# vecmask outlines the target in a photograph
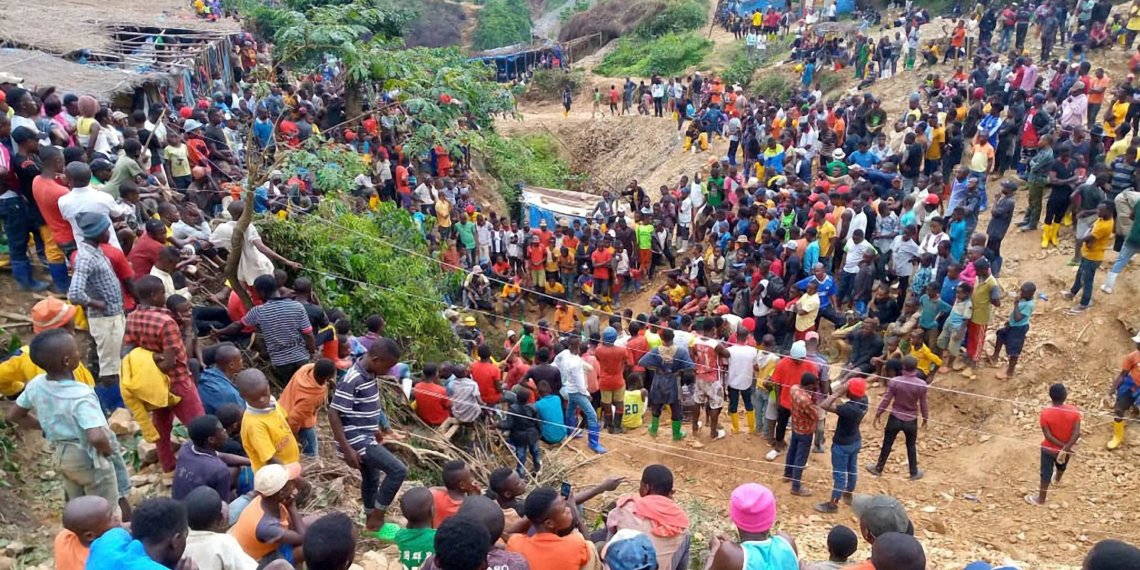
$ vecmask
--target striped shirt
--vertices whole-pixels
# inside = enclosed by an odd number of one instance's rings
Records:
[[[262,304],[251,308],[242,320],[243,324],[251,327],[255,326],[259,327],[264,338],[272,366],[282,366],[306,362],[311,358],[304,335],[311,334],[313,330],[309,317],[302,304],[292,299],[273,298]]]
[[[100,248],[85,241],[80,241],[75,259],[75,267],[68,293],[68,299],[75,304],[85,304],[92,300],[101,300],[107,305],[102,311],[91,307],[86,307],[88,317],[114,316],[123,314],[123,296],[119,281],[109,261]]]
[[[339,413],[346,441],[355,450],[360,453],[375,442],[375,434],[378,429],[388,426],[388,420],[380,400],[380,383],[377,377],[362,368],[363,363],[359,362],[348,370],[344,378],[337,382],[330,407]],[[338,444],[337,455],[343,454]]]

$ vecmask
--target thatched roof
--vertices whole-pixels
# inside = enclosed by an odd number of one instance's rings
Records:
[[[88,65],[83,65],[43,52],[18,49],[0,49],[0,70],[23,79],[23,85],[30,88],[37,88],[55,86],[58,91],[80,94],[89,94],[105,100],[114,94],[131,91],[136,87],[151,81],[164,81],[167,75],[158,73],[140,74],[117,69],[105,68]]]
[[[191,30],[219,36],[240,31],[240,25],[236,20],[227,19],[211,22],[196,18],[189,0],[53,0],[49,2],[23,1],[5,2],[4,10],[0,10],[0,38],[21,47],[29,47],[63,55],[85,49],[113,51],[114,40],[107,27],[120,25]]]

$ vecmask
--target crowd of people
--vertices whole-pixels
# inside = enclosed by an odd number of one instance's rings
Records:
[[[877,478],[889,471],[893,443],[903,435],[909,479],[921,479],[916,442],[930,415],[926,394],[938,376],[957,373],[969,378],[1006,355],[998,379],[1014,377],[1040,294],[1032,281],[1002,287],[1002,244],[1015,219],[1015,192],[1029,188],[1022,231],[1041,231],[1043,249],[1072,244],[1074,316],[1092,305],[1097,271],[1114,249],[1115,261],[1099,291],[1110,295],[1140,243],[1140,225],[1135,224],[1140,85],[1084,61],[1082,25],[1108,27],[1109,13],[1092,0],[1077,5],[1069,59],[1036,58],[1023,51],[1022,6],[996,46],[983,11],[975,24],[957,23],[951,36],[952,72],[928,74],[893,117],[869,90],[827,100],[812,77],[816,56],[804,59],[803,85],[785,100],[770,100],[700,74],[610,89],[610,112],[638,104],[659,117],[674,109],[689,152],[726,139],[727,153],[652,193],[635,181],[603,194],[585,218],[521,223],[474,200],[463,157],[439,145],[416,157],[402,151],[413,117],[396,104],[360,119],[347,116],[336,72],[273,84],[261,98],[251,84],[216,76],[207,98],[180,97],[148,110],[116,110],[89,96],[0,84],[0,205],[14,279],[23,290],[55,292],[32,307],[35,337],[0,364],[0,393],[16,400],[9,419],[45,434],[67,502],[55,546],[57,568],[167,567],[212,569],[309,567],[346,569],[356,553],[356,524],[342,513],[308,518],[301,510],[312,490],[298,462],[319,452],[324,408],[338,459],[360,473],[365,533],[396,542],[404,567],[479,570],[490,565],[539,570],[688,568],[692,531],[666,466],[646,466],[638,490],[605,507],[605,524],[593,529],[577,506],[623,483],[614,478],[583,492],[526,485],[542,468],[544,446],[580,436],[596,454],[641,426],[654,438],[666,413],[672,439],[760,434],[795,496],[812,496],[802,477],[812,453],[823,453],[829,424],[832,486],[814,509],[833,514],[849,503],[861,521],[858,533],[839,524],[830,529],[826,561],[798,553],[792,538],[772,531],[778,513],[771,489],[752,482],[734,490],[728,508],[740,540],[712,539],[707,564],[719,570],[844,566],[864,538],[872,554],[852,568],[919,569],[926,561],[904,507],[895,499],[856,494],[864,419],[885,424],[879,456],[862,469]],[[391,200],[415,219],[436,262],[463,275],[456,307],[444,312],[471,361],[421,362],[386,333],[382,314],[356,324],[339,308],[321,304],[304,269],[262,241],[254,219],[236,243],[246,166],[276,152],[303,148],[310,138],[358,151],[371,170],[354,181],[355,208]],[[482,482],[459,460],[444,465],[441,487],[403,489],[409,467],[385,445],[408,435],[387,416],[399,404],[464,448],[479,430],[502,430],[516,460]],[[1057,382],[1042,413],[1040,490],[1024,500],[1038,506],[1064,474],[1081,435],[1081,414]],[[106,416],[127,407],[155,452],[172,497],[129,504],[131,476]],[[252,191],[256,214],[306,216],[317,196],[308,174],[274,172]],[[1140,335],[1114,383],[1113,450],[1125,442],[1125,417],[1140,397]],[[1085,559],[1088,570],[1136,566],[1140,550],[1105,540]],[[859,39],[843,62],[866,74],[873,58],[891,68],[903,50]],[[218,268],[240,242],[239,282],[211,292],[201,276]],[[244,34],[235,43],[235,74],[269,63],[263,47]],[[1072,7],[1046,2],[1031,11],[1045,35]],[[1120,35],[1128,49],[1140,27],[1140,0],[1127,5]],[[245,366],[253,337],[267,358],[266,371]],[[493,328],[505,321],[506,341],[492,347],[476,316]],[[908,39],[930,16],[907,10],[902,25]],[[647,310],[624,307],[622,296],[646,292]],[[175,418],[186,427],[189,442],[173,442]],[[397,501],[407,528],[398,528],[388,511]],[[88,337],[95,357],[83,358]]]

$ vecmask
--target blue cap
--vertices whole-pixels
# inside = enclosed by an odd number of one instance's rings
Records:
[[[618,334],[616,330],[612,327],[606,327],[602,333],[602,342],[607,345],[612,345],[616,341]]]
[[[657,570],[658,566],[655,549],[648,536],[642,533],[628,529],[623,529],[616,534],[606,546],[603,556],[606,567],[610,570]]]

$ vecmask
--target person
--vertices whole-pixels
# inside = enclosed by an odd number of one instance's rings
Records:
[[[309,524],[306,530],[303,546],[306,567],[311,570],[348,570],[354,566],[358,534],[355,524],[349,516],[342,512],[333,512],[323,516]]]
[[[0,394],[14,399],[24,390],[28,382],[45,372],[30,359],[30,346],[24,345],[9,353],[0,366]],[[32,308],[30,315],[33,333],[38,334],[46,330],[61,329],[74,332],[76,317],[78,310],[76,306],[54,297],[48,297],[36,303]],[[74,371],[74,379],[78,382],[92,387],[96,387],[93,375],[83,362],[79,362]],[[103,403],[104,409],[110,407]],[[100,395],[97,388],[96,395]]]
[[[214,488],[207,486],[199,486],[188,493],[181,500],[186,510],[187,520],[189,528],[184,555],[196,565],[199,570],[258,570],[258,562],[244,552],[234,536],[226,533],[227,519],[222,498]],[[279,561],[274,567],[280,569],[287,567]]]
[[[265,465],[272,463],[290,464],[300,461],[300,452],[298,443],[287,423],[284,412],[271,395],[268,379],[259,369],[250,368],[236,375],[235,384],[246,404],[241,423],[240,434],[242,445],[251,462],[251,466],[255,473]]]
[[[1097,207],[1097,219],[1092,225],[1091,231],[1081,240],[1080,253],[1080,264],[1072,287],[1067,291],[1062,293],[1065,298],[1071,300],[1080,292],[1081,296],[1079,304],[1069,310],[1068,314],[1075,314],[1086,311],[1090,307],[1093,291],[1093,283],[1096,273],[1104,259],[1105,253],[1112,243],[1114,232],[1114,224],[1112,207],[1106,202],[1102,202]]]
[[[76,218],[76,234],[84,238],[79,242],[73,264],[74,268],[67,296],[70,303],[83,308],[88,322],[88,330],[95,341],[98,358],[100,382],[107,386],[117,385],[122,360],[121,353],[126,319],[124,313],[122,288],[110,262],[101,248],[101,244],[107,244],[114,233],[110,231],[111,221],[106,215],[93,212],[82,212]]]
[[[178,453],[171,491],[171,497],[182,501],[194,490],[201,487],[207,487],[213,489],[221,499],[229,503],[235,500],[234,477],[231,469],[235,471],[250,464],[250,459],[221,452],[230,437],[216,416],[204,415],[191,420],[187,426],[190,442],[182,446]]]
[[[571,505],[574,497],[565,498],[554,489],[547,487],[541,487],[531,491],[524,503],[525,516],[534,531],[534,535],[512,534],[507,543],[507,550],[521,554],[532,570],[586,570],[591,559],[591,551],[585,538],[578,532],[573,532],[574,518]],[[439,551],[441,533],[437,533],[437,556]],[[448,570],[442,563],[441,570]]]
[[[326,358],[320,358],[314,363],[306,364],[297,370],[283,391],[279,403],[286,415],[286,421],[300,445],[302,454],[308,457],[317,457],[317,425],[319,409],[326,404],[328,397],[328,385],[335,380],[337,369],[335,362]]]
[[[695,406],[692,416],[692,432],[694,436],[699,432],[701,409],[705,410],[712,438],[719,439],[724,438],[727,432],[719,427],[719,416],[724,403],[724,395],[725,389],[721,362],[731,356],[725,345],[718,340],[717,323],[712,319],[705,319],[701,326],[701,334],[694,338],[690,351],[694,364],[694,370],[696,381],[694,385],[694,400]]]
[[[1140,564],[1140,550],[1136,547],[1115,539],[1105,539],[1095,544],[1083,561],[1081,570],[1123,570]],[[1129,31],[1133,36],[1136,32]]]
[[[902,374],[891,379],[888,383],[887,391],[877,408],[873,426],[878,427],[882,415],[889,407],[890,411],[880,454],[876,464],[865,465],[867,471],[877,477],[881,476],[896,437],[900,431],[905,435],[910,480],[920,480],[924,473],[918,468],[917,451],[918,417],[921,412],[922,428],[926,426],[928,415],[927,396],[928,384],[917,377],[917,360],[909,355],[902,358]]]
[[[602,410],[602,424],[608,427],[610,433],[623,433],[624,405],[626,397],[626,386],[625,371],[635,365],[632,354],[626,347],[614,345],[619,335],[614,327],[606,327],[601,334],[602,344],[595,349],[594,356],[599,363],[598,379]]]
[[[656,570],[660,568],[655,548],[649,538],[643,533],[631,530],[622,530],[613,536],[602,549],[601,556],[606,570]]]
[[[515,402],[510,405],[499,425],[500,429],[506,431],[508,443],[513,447],[518,464],[517,469],[520,476],[525,476],[525,466],[528,452],[532,460],[532,473],[539,473],[541,466],[540,456],[541,452],[538,443],[541,437],[542,424],[539,413],[535,405],[529,402],[531,398],[531,390],[525,385],[519,384],[512,389],[517,397]]]
[[[436,530],[434,566],[441,570],[485,570],[488,566],[487,557],[491,550],[492,539],[486,528],[473,519],[464,517],[455,517]],[[566,93],[570,93],[568,87]]]
[[[1029,322],[1036,303],[1036,285],[1032,282],[1025,282],[1020,287],[1018,299],[1005,326],[996,331],[996,341],[993,355],[989,360],[994,361],[1000,355],[1001,349],[1005,348],[1009,359],[1006,369],[995,374],[996,378],[1004,380],[1012,377],[1019,359],[1029,328]]]
[[[866,395],[867,384],[865,378],[857,377],[846,381],[821,402],[820,408],[826,412],[837,414],[838,420],[832,440],[831,454],[834,484],[830,500],[815,506],[815,510],[826,513],[837,513],[840,499],[850,499],[856,486],[858,466],[858,455],[861,448],[861,436],[860,425],[869,407]]]
[[[433,527],[437,528],[447,519],[456,514],[465,497],[473,495],[478,495],[480,491],[469,468],[466,463],[460,460],[453,460],[445,463],[442,470],[443,487],[432,487],[430,490],[432,494],[434,503],[433,514]]]
[[[417,570],[434,552],[434,541],[437,531],[433,523],[434,497],[427,487],[413,487],[404,493],[400,500],[400,509],[407,522],[406,526],[396,532],[394,540],[398,550],[400,562],[406,570]]]
[[[1121,370],[1109,390],[1109,396],[1115,398],[1114,407],[1113,436],[1107,444],[1109,450],[1118,449],[1124,442],[1126,433],[1124,416],[1140,399],[1140,332],[1131,338],[1136,349],[1126,356],[1121,366]]]
[[[625,495],[618,498],[613,509],[607,515],[605,525],[609,539],[613,540],[619,532],[636,531],[646,535],[654,548],[658,570],[683,570],[689,568],[691,537],[689,529],[690,521],[684,510],[673,498],[674,477],[669,468],[658,463],[643,468],[638,494]]]
[[[505,522],[505,513],[494,500],[483,496],[470,496],[465,499],[455,519],[469,520],[478,523],[487,531],[487,539],[489,543],[489,549],[486,555],[487,568],[507,570],[529,570],[530,566],[525,557],[517,552],[509,552],[503,545],[499,537],[504,536]],[[421,570],[440,570],[436,560],[433,556],[424,563]]]
[[[537,385],[538,391],[538,399],[535,405],[541,424],[541,439],[548,444],[557,444],[562,442],[568,434],[567,426],[563,422],[562,401],[558,394],[553,392],[549,383],[545,380],[539,380]],[[543,348],[540,353],[547,349]]]
[[[885,533],[872,545],[870,562],[876,569],[891,570],[924,570],[926,566],[926,558],[922,546],[917,539],[910,535],[902,533]]]
[[[317,348],[313,327],[304,306],[296,300],[279,296],[277,281],[272,274],[263,274],[254,279],[253,288],[258,298],[263,300],[262,304],[254,306],[239,320],[228,325],[224,328],[211,331],[210,335],[215,338],[239,334],[244,327],[255,327],[260,330],[275,375],[281,383],[288,383],[299,368],[310,361]]]
[[[263,566],[277,560],[284,560],[298,567],[303,560],[303,544],[307,522],[300,514],[297,502],[298,488],[297,483],[301,474],[301,466],[296,463],[281,464],[273,463],[257,469],[254,475],[254,488],[256,496],[241,513],[229,532],[238,542],[244,552]]]
[[[578,425],[577,411],[581,411],[585,417],[588,431],[588,446],[591,451],[603,455],[607,450],[600,442],[600,429],[595,411],[590,399],[586,375],[593,372],[593,368],[581,355],[581,336],[573,335],[566,339],[566,348],[554,358],[553,365],[560,371],[567,402],[565,413],[565,424],[569,430]]]
[[[854,531],[845,525],[834,525],[828,533],[826,544],[829,556],[827,560],[809,563],[804,566],[804,570],[837,570],[849,566],[849,558],[854,555],[858,547],[858,538]]]
[[[708,570],[796,570],[800,568],[794,539],[784,532],[772,533],[777,511],[775,497],[770,489],[757,483],[746,483],[736,488],[731,494],[729,511],[731,520],[737,529],[740,543],[715,537],[710,540]]]
[[[31,380],[17,398],[7,417],[8,421],[26,429],[39,429],[52,445],[53,462],[62,482],[65,500],[87,495],[98,495],[114,506],[120,503],[119,484],[113,460],[114,455],[120,451],[93,388],[74,380],[74,372],[80,361],[80,353],[74,336],[66,329],[49,329],[35,336],[29,346],[31,360],[45,372]]]
[[[168,570],[172,568],[193,568],[193,563],[184,557],[189,531],[186,508],[181,502],[168,498],[152,498],[143,501],[134,509],[130,531],[122,527],[110,529],[92,543],[86,566],[87,570]]]
[[[808,459],[812,442],[819,419],[819,410],[813,395],[820,392],[819,377],[815,374],[809,372],[803,374],[799,384],[791,387],[790,396],[792,405],[790,422],[793,429],[785,463],[784,480],[792,483],[791,494],[799,496],[811,496],[812,492],[802,488],[802,473]]]
[[[912,535],[914,528],[902,504],[894,497],[883,495],[868,495],[858,494],[853,497],[851,506],[859,521],[859,529],[861,538],[872,546],[882,537],[892,533]],[[875,570],[879,568],[870,559],[862,563],[846,567],[850,570]]]
[[[382,337],[375,340],[363,357],[356,362],[336,385],[328,414],[338,454],[348,466],[361,471],[361,494],[366,516],[365,532],[392,539],[398,527],[393,523],[385,523],[386,512],[407,475],[407,466],[383,446],[383,439],[403,439],[392,431],[380,400],[380,382],[377,375],[384,374],[398,363],[401,352],[399,346],[390,338]],[[386,474],[381,485],[380,472]]]
[[[992,274],[990,262],[986,258],[982,257],[975,260],[973,264],[977,279],[972,292],[971,303],[971,314],[966,323],[966,353],[970,371],[966,376],[971,379],[976,375],[973,371],[983,354],[984,340],[995,307],[1000,307],[1003,295],[999,284]]]
[[[70,499],[64,507],[61,522],[62,528],[55,537],[53,543],[53,557],[56,570],[84,570],[92,542],[110,530],[120,526],[115,510],[115,504],[98,495],[86,495]]]
[[[738,412],[741,398],[745,409],[744,415],[746,422],[747,433],[753,433],[756,427],[754,402],[753,401],[756,384],[757,365],[760,358],[760,354],[756,347],[741,343],[735,343],[728,346],[727,386],[729,401],[729,415],[733,433],[740,433],[740,416]],[[743,338],[752,339],[752,333],[742,324],[736,331],[738,341]]]
[[[1060,483],[1071,459],[1072,449],[1081,437],[1081,413],[1077,408],[1065,403],[1069,392],[1063,383],[1055,383],[1048,388],[1051,405],[1043,409],[1040,415],[1040,423],[1044,439],[1041,444],[1040,479],[1040,488],[1037,495],[1026,495],[1025,500],[1029,503],[1037,506],[1045,504],[1048,489],[1051,483]]]
[[[221,407],[227,404],[234,404],[244,408],[245,402],[233,383],[234,376],[243,369],[243,358],[241,350],[231,343],[223,342],[214,346],[212,353],[213,363],[202,370],[198,378],[197,389],[205,414],[216,414]],[[203,354],[212,354],[206,350]]]
[[[687,346],[680,346],[674,343],[674,330],[666,328],[660,332],[661,344],[639,358],[638,365],[654,374],[654,380],[649,389],[649,403],[651,415],[649,433],[653,438],[657,435],[661,413],[667,404],[670,408],[673,441],[680,441],[685,435],[682,429],[683,410],[681,399],[681,375],[693,369],[694,365]],[[633,347],[627,346],[631,351]]]

